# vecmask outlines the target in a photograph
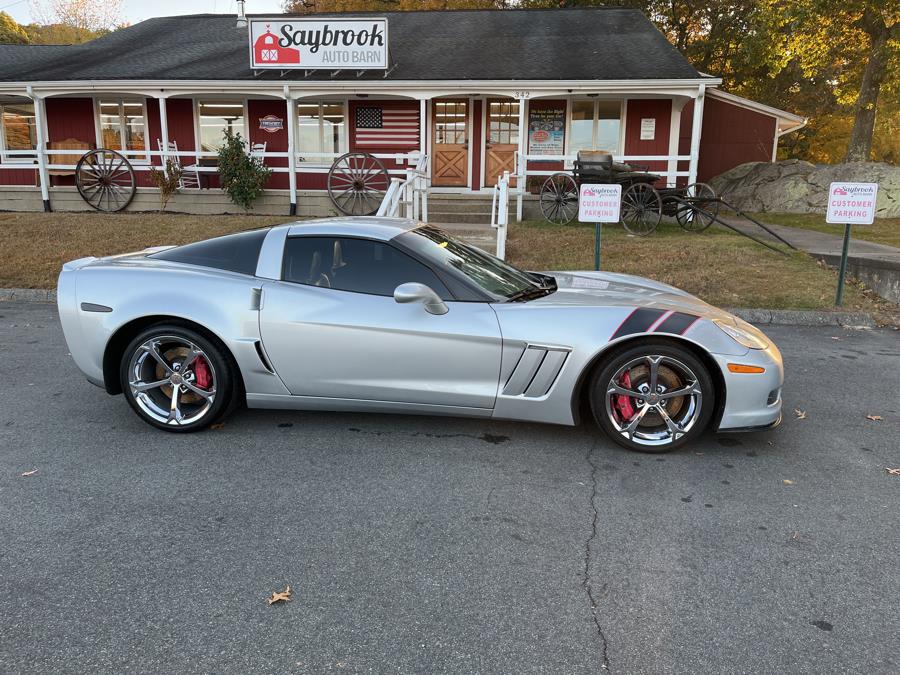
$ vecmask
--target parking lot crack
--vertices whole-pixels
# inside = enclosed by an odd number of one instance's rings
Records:
[[[593,547],[597,539],[597,528],[599,513],[596,502],[598,490],[597,476],[598,468],[594,456],[597,443],[593,443],[588,449],[585,458],[590,468],[590,477],[591,493],[590,497],[591,519],[590,534],[585,542],[584,553],[584,562],[582,584],[589,601],[593,620],[597,633],[600,645],[601,669],[609,672],[608,643],[600,619],[590,571]]]

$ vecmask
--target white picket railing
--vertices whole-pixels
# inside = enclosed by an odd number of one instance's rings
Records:
[[[406,170],[406,176],[405,180],[395,177],[391,179],[391,183],[376,214],[385,217],[397,217],[401,216],[424,222],[428,222],[428,155],[421,155],[414,168]]]
[[[509,193],[510,171],[505,171],[498,179],[494,189],[492,197],[491,220],[491,226],[497,229],[496,256],[501,259],[505,259],[505,253],[507,230],[509,219],[508,207],[509,197]]]

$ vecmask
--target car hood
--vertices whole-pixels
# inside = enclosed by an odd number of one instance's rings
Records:
[[[698,314],[711,318],[731,318],[729,314],[686,292],[666,284],[641,277],[622,274],[589,271],[561,272],[541,272],[553,277],[556,281],[558,290],[550,295],[533,300],[529,304],[544,306],[574,306],[581,307],[596,306],[650,306]]]

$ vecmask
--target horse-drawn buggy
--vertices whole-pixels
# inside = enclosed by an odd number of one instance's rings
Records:
[[[717,218],[720,201],[711,187],[704,183],[695,183],[682,187],[656,187],[663,177],[649,172],[648,168],[615,161],[610,153],[580,150],[571,172],[559,172],[551,175],[544,182],[540,191],[540,206],[545,219],[556,224],[568,224],[576,218],[579,210],[579,185],[593,183],[620,184],[622,188],[621,209],[621,220],[627,232],[640,236],[648,235],[655,231],[664,216],[674,218],[684,229],[695,232],[703,231]]]

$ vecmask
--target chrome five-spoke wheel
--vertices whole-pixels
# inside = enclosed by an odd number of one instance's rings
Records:
[[[595,377],[591,394],[591,401],[595,417],[600,425],[616,442],[631,449],[649,452],[660,452],[670,450],[702,431],[709,419],[713,395],[712,383],[705,367],[690,352],[680,347],[667,345],[647,346],[627,350],[613,358]]]
[[[164,331],[161,327],[138,336],[126,350],[122,360],[122,387],[128,400],[141,417],[155,426],[174,431],[186,431],[202,428],[213,422],[223,411],[230,401],[230,382],[227,363],[217,347],[198,334],[179,327]]]

